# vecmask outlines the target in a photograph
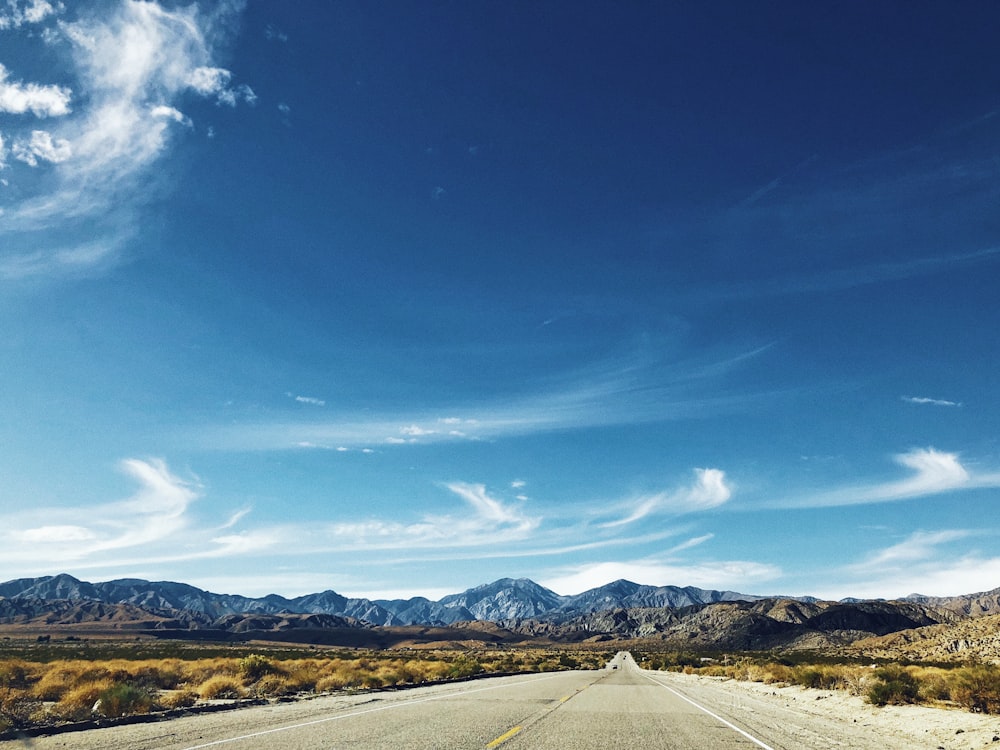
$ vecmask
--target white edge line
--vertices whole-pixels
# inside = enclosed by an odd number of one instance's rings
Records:
[[[264,736],[272,734],[340,720],[381,711],[409,706],[456,696],[493,690],[525,684],[555,677],[559,673],[543,677],[470,690],[463,690],[453,691],[440,695],[399,702],[339,715],[271,729],[240,736],[226,738],[203,744],[188,747],[183,750],[197,750]]]
[[[642,673],[645,677],[655,684],[667,690],[715,719],[738,733],[765,750],[775,750],[773,748],[751,735],[747,732],[691,699],[674,689],[658,681],[648,674]]]

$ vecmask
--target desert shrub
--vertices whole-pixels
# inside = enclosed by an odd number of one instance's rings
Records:
[[[980,664],[962,668],[953,674],[953,682],[950,690],[952,699],[971,711],[978,712],[996,714],[1000,713],[1000,668]]]
[[[239,675],[239,660],[228,658],[218,658],[214,659],[200,659],[183,664],[181,668],[182,675],[180,683],[191,685],[200,685],[215,676],[221,675],[235,677]]]
[[[161,662],[143,662],[130,666],[126,669],[127,683],[150,690],[165,689],[174,689],[182,680],[182,672],[177,662],[165,660]]]
[[[18,659],[0,661],[0,688],[13,688],[22,689],[27,687],[32,673],[32,665]]]
[[[875,670],[873,683],[868,687],[867,696],[871,703],[878,706],[883,706],[889,704],[905,704],[917,702],[919,686],[914,676],[903,667],[896,665],[889,665]]]
[[[559,662],[560,666],[570,669],[576,669],[579,665],[579,661],[571,656],[567,654],[561,654],[559,657]]]
[[[267,657],[257,654],[251,654],[239,660],[238,669],[240,675],[246,684],[255,682],[265,675],[270,674],[276,671],[275,667]]]
[[[289,682],[288,678],[282,674],[272,673],[263,676],[252,685],[251,692],[257,697],[276,697],[288,695],[296,692]]]
[[[781,664],[775,663],[767,663],[762,669],[762,675],[761,682],[768,684],[774,684],[778,683],[785,684],[792,684],[792,671],[791,667]]]
[[[321,677],[317,682],[314,687],[315,692],[319,693],[330,692],[343,689],[345,685],[343,678],[336,674]]]
[[[169,692],[161,697],[160,701],[165,708],[172,709],[189,707],[195,705],[198,699],[198,693],[190,689],[183,689]]]
[[[102,692],[111,686],[110,682],[104,680],[95,682],[86,682],[66,690],[61,696],[52,712],[59,718],[75,721],[84,720],[91,717],[96,703]]]
[[[100,692],[95,703],[96,711],[104,716],[114,718],[128,715],[148,713],[154,708],[155,703],[152,695],[148,690],[129,683],[113,684]]]
[[[11,729],[22,729],[31,725],[34,716],[42,707],[41,702],[22,690],[13,689],[8,687],[0,687],[0,731]]]
[[[482,666],[478,660],[462,654],[455,658],[450,664],[447,672],[447,676],[453,678],[457,678],[468,677],[482,672]]]
[[[322,668],[314,661],[298,662],[287,669],[287,682],[289,689],[295,692],[306,692],[315,690],[318,682],[322,677]]]
[[[819,688],[823,687],[824,677],[822,670],[815,666],[809,665],[794,667],[791,672],[794,683],[809,688]]]
[[[45,672],[32,688],[32,694],[39,699],[45,701],[59,701],[73,686],[76,682],[78,676],[66,670],[58,667],[54,667]]]
[[[918,700],[926,702],[946,701],[951,699],[951,686],[947,674],[944,670],[936,668],[926,668],[920,670],[915,676],[918,683]]]
[[[198,691],[201,698],[206,700],[225,699],[237,699],[245,697],[245,690],[240,680],[233,676],[227,675],[216,675],[209,678],[199,686]]]

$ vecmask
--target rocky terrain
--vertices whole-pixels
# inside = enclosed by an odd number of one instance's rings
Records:
[[[868,658],[939,662],[962,662],[973,660],[1000,663],[1000,614],[963,619],[953,624],[945,624],[904,630],[886,635],[861,639],[852,643],[847,653],[862,655]]]

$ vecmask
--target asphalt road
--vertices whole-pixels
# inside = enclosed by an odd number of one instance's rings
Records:
[[[589,748],[668,748],[672,750],[821,750],[840,747],[866,750],[912,750],[912,746],[890,737],[878,737],[849,719],[823,722],[785,707],[735,697],[720,686],[687,680],[682,676],[640,670],[628,654],[622,653],[605,670],[568,672],[495,678],[402,691],[328,697],[211,714],[196,715],[161,722],[109,728],[0,744],[5,750],[19,745],[40,750],[71,748],[78,750],[192,750],[215,748],[222,750],[327,750],[388,748],[410,750],[476,748],[585,750]]]

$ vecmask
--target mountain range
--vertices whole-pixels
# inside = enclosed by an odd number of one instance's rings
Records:
[[[98,583],[83,582],[68,574],[18,579],[0,584],[0,596],[8,599],[79,600],[131,605],[150,610],[180,610],[204,614],[214,619],[233,614],[321,614],[349,618],[379,626],[424,625],[450,625],[458,622],[539,619],[555,622],[567,621],[591,613],[615,609],[681,607],[728,601],[755,601],[765,598],[729,591],[706,590],[694,587],[650,586],[621,580],[571,596],[562,596],[528,579],[502,579],[433,601],[423,597],[389,600],[345,597],[331,590],[290,598],[274,594],[258,598],[212,593],[187,584],[166,581],[152,582],[140,579],[121,579]]]
[[[573,596],[562,596],[530,580],[505,578],[433,601],[422,597],[392,600],[349,598],[330,590],[289,599],[275,594],[258,598],[212,593],[187,584],[126,579],[91,584],[65,574],[0,583],[0,626],[5,634],[42,638],[134,634],[146,637],[225,641],[255,640],[379,648],[420,644],[519,643],[571,643],[642,639],[674,648],[701,650],[809,650],[881,659],[888,653],[934,654],[935,659],[998,659],[1000,648],[996,627],[1000,613],[1000,589],[955,597],[910,596],[895,601],[846,599],[834,602],[810,598],[765,597],[687,587],[643,586],[623,579]]]

